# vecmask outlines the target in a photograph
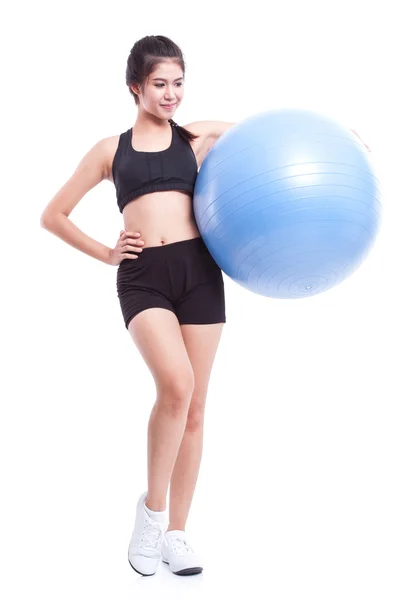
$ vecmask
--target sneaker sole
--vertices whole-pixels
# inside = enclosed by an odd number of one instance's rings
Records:
[[[137,570],[132,564],[129,559],[129,557],[128,556],[128,561],[133,570],[137,573],[143,576],[151,576],[155,574],[156,572],[156,571],[153,573],[142,573]]]
[[[203,567],[194,567],[190,568],[184,569],[176,572],[172,571],[174,574],[184,576],[199,574],[203,571]],[[169,565],[169,562],[163,559],[162,562]]]

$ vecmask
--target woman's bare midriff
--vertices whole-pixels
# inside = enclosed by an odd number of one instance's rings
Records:
[[[194,217],[192,196],[186,192],[173,190],[167,191],[153,192],[136,198],[127,204],[123,210],[124,229],[129,232],[140,233],[140,238],[144,243],[143,248],[163,245],[194,238],[200,236]],[[191,143],[199,168],[207,153],[211,144],[202,134]],[[113,136],[107,139],[108,168],[107,178],[113,183],[111,166],[118,144],[119,136]]]
[[[200,236],[194,217],[192,199],[188,193],[173,190],[169,191],[156,192],[138,197],[127,204],[123,210],[124,230],[131,232],[137,232],[141,234],[140,238],[144,243],[142,248],[164,245]]]

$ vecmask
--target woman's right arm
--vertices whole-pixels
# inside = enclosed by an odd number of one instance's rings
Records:
[[[111,264],[110,260],[112,249],[98,242],[81,231],[69,218],[70,213],[87,192],[93,188],[103,180],[107,178],[107,158],[109,153],[110,139],[105,137],[94,145],[81,160],[72,176],[60,189],[45,208],[41,215],[40,225],[75,248],[107,264]]]

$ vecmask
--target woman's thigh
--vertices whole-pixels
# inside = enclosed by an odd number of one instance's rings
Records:
[[[190,406],[190,413],[194,418],[204,411],[209,382],[212,369],[224,326],[224,322],[215,324],[195,325],[182,325],[181,328],[184,341],[189,358],[193,369],[195,384]]]
[[[194,388],[194,374],[177,317],[171,310],[157,307],[144,310],[137,315],[130,321],[128,329],[132,338],[153,376],[158,391],[172,391],[176,396],[188,397],[189,402]]]

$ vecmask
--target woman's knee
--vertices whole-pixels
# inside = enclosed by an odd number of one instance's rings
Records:
[[[195,380],[193,370],[189,368],[177,370],[167,373],[157,384],[157,402],[165,408],[172,412],[176,413],[188,410],[194,389]]]

